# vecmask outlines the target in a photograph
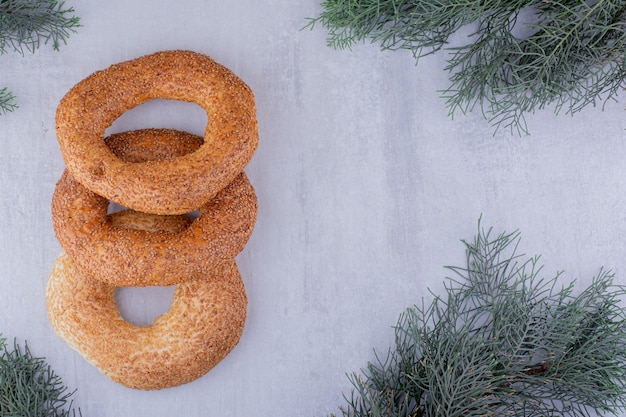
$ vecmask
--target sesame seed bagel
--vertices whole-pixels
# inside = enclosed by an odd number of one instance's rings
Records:
[[[158,52],[114,65],[94,73],[75,85],[61,100],[56,112],[56,132],[62,155],[68,170],[79,182],[92,191],[131,209],[156,214],[180,214],[192,211],[205,204],[236,177],[250,160],[258,144],[258,133],[254,95],[249,87],[231,71],[205,55],[190,51],[175,50]],[[126,111],[152,99],[169,99],[196,103],[207,112],[208,120],[202,145],[195,152],[178,157],[140,162],[120,159],[105,143],[105,130]]]
[[[46,294],[49,321],[57,334],[88,361],[110,379],[131,388],[146,390],[162,389],[188,383],[204,375],[229,354],[239,341],[245,325],[247,300],[244,285],[234,260],[218,266],[203,279],[185,282],[176,286],[170,310],[157,318],[152,324],[145,326],[133,325],[122,318],[114,299],[115,287],[94,279],[80,271],[66,253],[62,252],[55,262],[48,280]],[[116,222],[127,228],[145,228],[176,233],[186,222],[173,216],[159,218],[131,211],[116,214]]]
[[[147,230],[120,226],[108,212],[110,203],[108,199],[91,191],[80,183],[66,170],[57,184],[52,199],[52,216],[55,233],[62,247],[80,270],[87,275],[111,285],[126,286],[172,285],[188,280],[203,279],[220,263],[229,262],[242,251],[253,231],[257,213],[257,201],[254,189],[243,172],[209,201],[197,209],[199,216],[179,230]],[[156,158],[176,158],[196,149],[201,138],[188,133],[164,129],[147,129],[111,135],[106,141],[122,161],[129,158],[139,161],[148,161]],[[151,217],[133,214],[145,220]]]

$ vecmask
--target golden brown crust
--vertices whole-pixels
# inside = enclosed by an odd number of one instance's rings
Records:
[[[232,260],[244,247],[253,231],[257,212],[257,200],[252,186],[243,172],[206,204],[199,208],[199,217],[175,232],[139,230],[120,226],[115,221],[115,216],[107,215],[109,200],[83,187],[66,170],[57,184],[52,201],[53,223],[56,235],[62,246],[79,269],[91,277],[112,285],[123,286],[172,285],[188,280],[202,279],[218,264]],[[123,161],[129,155],[136,160],[151,160],[156,157],[163,157],[169,151],[174,158],[193,149],[201,138],[184,132],[146,129],[115,135],[108,142]],[[145,221],[151,217],[134,214]],[[170,146],[172,137],[176,139],[176,146]]]
[[[193,221],[191,218],[181,215],[173,215],[169,216],[144,213],[131,210],[123,210],[123,211],[112,213],[107,216],[110,221],[112,227],[119,228],[125,228],[131,230],[140,230],[152,233],[167,233],[173,235],[181,233],[190,226]],[[128,222],[132,223],[135,227],[128,227]]]
[[[150,161],[178,158],[192,153],[198,150],[205,141],[202,137],[185,132],[171,129],[155,128],[148,128],[135,131],[131,131],[113,134],[104,138],[104,142],[114,155],[125,162],[138,163]]]
[[[179,214],[192,211],[203,205],[236,177],[250,160],[258,144],[258,132],[254,97],[249,87],[233,73],[207,56],[189,51],[163,51],[117,64],[92,74],[72,88],[61,100],[56,115],[56,132],[62,154],[68,169],[76,179],[89,189],[121,205],[140,211],[158,214]],[[122,161],[104,142],[105,130],[127,110],[155,98],[171,99],[197,103],[207,111],[208,123],[204,135],[204,142],[197,151],[180,157],[141,162]]]
[[[115,287],[92,279],[79,271],[66,253],[62,252],[54,265],[47,284],[46,297],[49,319],[57,334],[109,378],[128,387],[146,390],[162,389],[188,383],[204,375],[230,353],[241,337],[245,323],[247,299],[243,282],[234,261],[224,263],[202,280],[191,281],[178,285],[175,290],[170,310],[155,320],[153,324],[146,326],[134,326],[122,318],[114,300]],[[123,213],[116,214],[118,224],[128,228],[159,227],[174,234],[180,226],[180,220],[169,216],[159,220],[136,221],[144,215]]]

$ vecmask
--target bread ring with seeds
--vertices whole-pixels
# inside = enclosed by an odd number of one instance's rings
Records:
[[[250,160],[258,144],[258,131],[254,96],[250,88],[231,71],[205,55],[190,51],[173,50],[159,52],[116,64],[94,73],[75,85],[61,100],[56,112],[56,132],[62,155],[68,170],[78,181],[90,190],[122,205],[139,211],[157,214],[180,214],[192,211],[205,204],[236,178]],[[203,144],[195,152],[175,158],[141,162],[125,161],[114,154],[104,141],[105,131],[126,111],[152,99],[169,99],[196,103],[206,111],[208,118]]]
[[[54,264],[47,283],[46,294],[49,322],[61,338],[110,379],[131,388],[146,390],[162,389],[188,383],[204,375],[226,357],[238,343],[245,325],[247,300],[244,285],[234,260],[221,264],[201,280],[188,281],[176,286],[169,311],[157,318],[151,325],[143,326],[134,325],[123,319],[114,300],[115,286],[95,280],[78,269],[64,250]],[[175,234],[185,225],[186,221],[176,216],[146,217],[146,214],[128,211],[114,214],[116,224],[128,228],[144,228]]]
[[[213,198],[198,209],[199,215],[189,226],[178,232],[137,230],[116,225],[109,214],[109,200],[89,190],[74,179],[66,169],[57,184],[52,201],[52,214],[55,233],[61,245],[83,273],[111,285],[128,286],[172,285],[188,280],[203,279],[218,263],[229,262],[242,251],[253,230],[257,213],[256,193],[243,171]],[[188,133],[166,129],[147,129],[111,135],[106,141],[121,160],[151,161],[155,158],[177,158],[194,150],[202,138]]]

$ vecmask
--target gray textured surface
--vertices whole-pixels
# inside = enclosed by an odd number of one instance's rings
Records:
[[[492,137],[492,129],[477,113],[451,120],[437,91],[447,85],[443,55],[428,57],[417,68],[408,52],[381,53],[376,46],[362,45],[342,53],[326,48],[324,30],[300,31],[306,18],[317,14],[318,5],[286,1],[193,1],[161,2],[113,0],[74,2],[84,25],[58,53],[45,48],[24,58],[13,54],[0,57],[2,80],[17,95],[21,109],[0,119],[0,331],[10,338],[27,339],[35,354],[44,355],[69,386],[78,388],[75,400],[86,416],[314,416],[334,412],[350,386],[344,373],[359,369],[373,358],[372,348],[385,350],[394,337],[391,328],[400,312],[427,294],[426,288],[440,289],[446,266],[464,261],[460,239],[472,239],[479,216],[498,231],[521,229],[524,252],[543,255],[546,275],[564,269],[564,279],[578,279],[582,286],[603,266],[615,270],[618,282],[626,284],[626,141],[625,100],[608,103],[604,111],[592,107],[574,117],[553,115],[549,109],[529,117],[530,137],[518,137],[501,132]],[[127,59],[164,49],[191,49],[207,54],[233,70],[249,84],[256,94],[261,141],[258,151],[246,170],[259,196],[259,215],[254,235],[238,260],[249,294],[249,319],[240,345],[217,368],[201,379],[185,386],[157,392],[132,391],[109,381],[55,336],[47,320],[44,298],[45,280],[60,249],[53,233],[49,205],[54,186],[64,167],[53,130],[56,105],[69,88],[92,72]],[[207,117],[193,105],[153,102],[123,116],[110,131],[162,125],[201,133]],[[166,308],[170,290],[123,292],[129,315],[141,321]]]

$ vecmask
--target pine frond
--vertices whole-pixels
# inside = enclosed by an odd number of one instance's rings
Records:
[[[328,45],[342,50],[367,39],[384,49],[409,49],[416,58],[445,49],[449,54],[446,69],[449,73],[450,86],[442,92],[452,118],[457,112],[465,113],[478,109],[495,126],[528,133],[525,116],[552,105],[556,113],[574,114],[588,106],[616,99],[618,93],[626,88],[626,5],[623,0],[572,1],[566,0],[448,0],[328,0],[321,3],[324,11],[305,26],[312,28],[318,24],[328,30]],[[448,40],[452,34],[469,25],[475,26],[475,31],[464,45],[448,47]],[[527,32],[528,36],[518,36],[521,27]]]
[[[65,43],[71,32],[75,32],[79,24],[79,18],[73,15],[74,8],[64,8],[64,2],[59,2],[55,0],[1,0],[0,5],[0,52],[4,55],[9,49],[21,53],[25,51],[34,52],[43,44],[51,43],[54,50],[58,50],[61,43]]]
[[[0,113],[4,114],[11,111],[16,110],[17,106],[14,101],[15,98],[12,93],[8,91],[6,87],[1,89],[0,90]]]
[[[363,417],[368,416],[458,417],[470,415],[491,416],[588,416],[592,413],[616,413],[626,409],[626,311],[622,305],[626,290],[613,284],[613,274],[602,269],[589,286],[577,295],[574,282],[560,286],[560,273],[549,279],[542,278],[538,257],[527,258],[518,253],[520,232],[494,236],[481,227],[473,242],[464,242],[468,261],[464,267],[448,267],[455,275],[447,281],[445,295],[435,297],[430,304],[409,308],[401,315],[395,328],[395,345],[384,358],[368,364],[367,369],[349,377],[355,388],[342,411],[343,416]]]
[[[53,0],[0,0],[0,55],[5,54],[11,50],[22,54],[26,51],[33,53],[42,45],[50,43],[54,50],[58,50],[61,43],[65,43],[70,34],[76,31],[79,26],[79,18],[73,15],[74,9],[70,7],[66,8],[64,2]],[[15,96],[5,88],[0,89],[0,115],[13,111],[18,107],[15,103]]]
[[[73,408],[70,398],[74,393],[69,391],[60,378],[42,358],[33,356],[26,342],[23,348],[15,342],[12,350],[9,349],[4,338],[0,336],[0,415],[4,416],[53,417],[63,417],[76,416],[76,412]],[[79,409],[77,415],[81,415]]]

